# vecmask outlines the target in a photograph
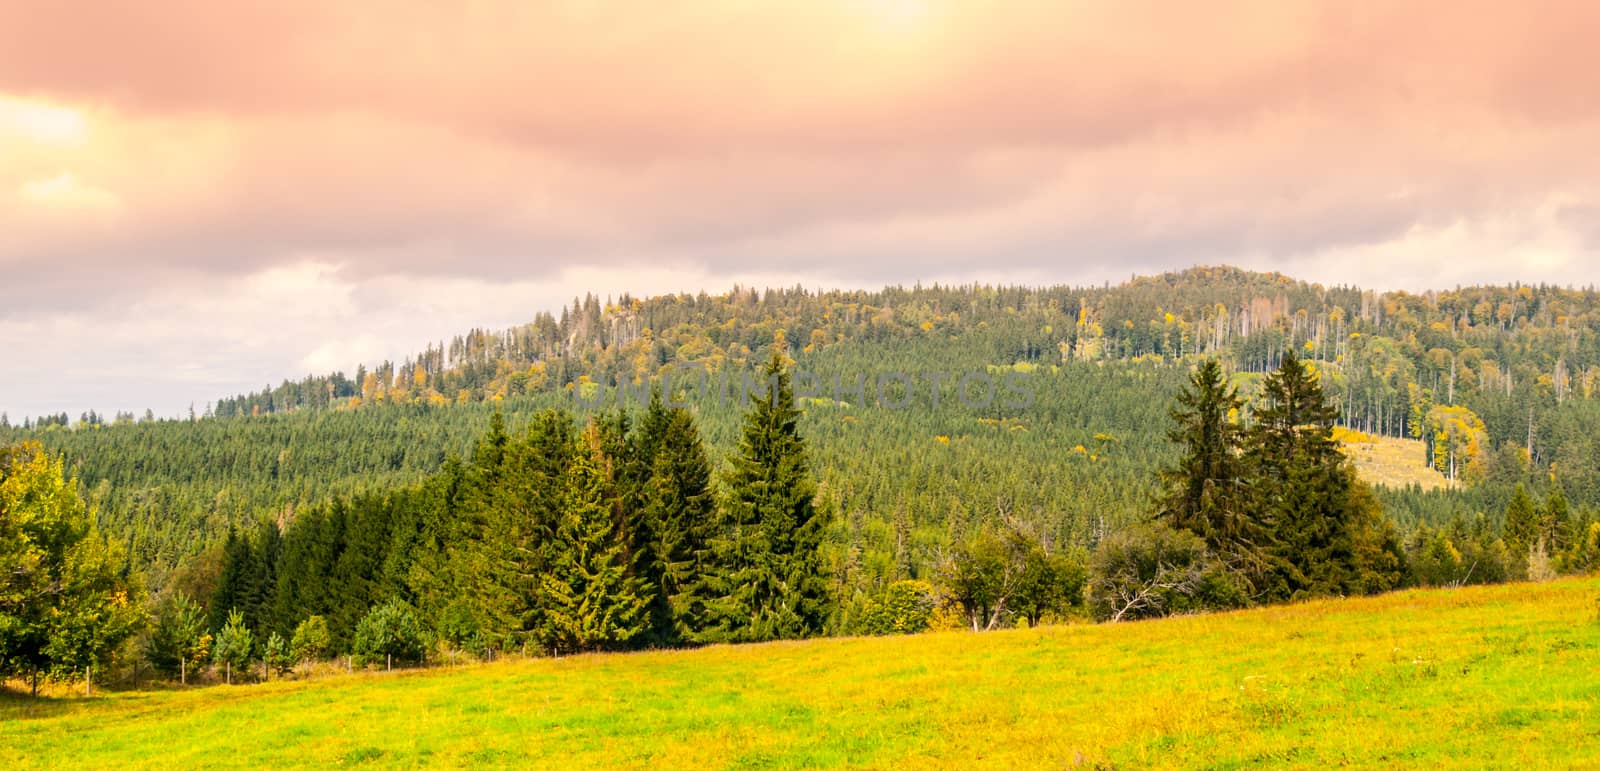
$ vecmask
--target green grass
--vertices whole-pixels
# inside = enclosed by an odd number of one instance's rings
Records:
[[[53,699],[0,698],[0,767],[169,767],[199,765],[269,767],[289,765],[789,768],[817,766],[946,767],[982,764],[1005,768],[1107,763],[1126,768],[1163,767],[1565,767],[1600,764],[1600,579],[1424,591],[1133,624],[1059,627],[984,634],[946,633],[901,638],[839,639],[669,652],[515,661],[452,670],[344,676],[309,681]]]

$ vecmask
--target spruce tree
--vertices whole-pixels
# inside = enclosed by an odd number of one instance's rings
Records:
[[[663,534],[662,512],[652,505],[656,496],[654,466],[663,449],[663,438],[668,412],[660,397],[659,388],[652,388],[650,401],[642,419],[620,444],[613,437],[605,444],[621,515],[621,535],[627,548],[626,560],[631,574],[642,579],[651,596],[647,629],[636,641],[645,645],[667,645],[673,642],[669,596],[662,586],[664,556],[658,553],[658,544]],[[612,424],[613,431],[627,428],[625,415],[619,424]]]
[[[448,556],[455,536],[468,474],[462,463],[454,458],[447,458],[439,473],[435,474],[418,494],[409,497],[412,512],[402,524],[397,525],[384,569],[384,584],[390,596],[401,597],[413,603],[434,628],[439,638],[458,644],[467,636],[438,628],[439,621],[445,616],[444,609],[460,597],[448,580]]]
[[[199,615],[186,595],[180,591],[163,603],[157,610],[152,627],[143,644],[144,660],[159,672],[177,676],[181,671],[183,645],[187,636],[200,634],[203,623],[196,623],[192,630],[184,629],[185,616],[198,622]]]
[[[1506,511],[1502,532],[1502,537],[1510,553],[1517,559],[1526,559],[1530,548],[1538,541],[1541,529],[1541,516],[1523,484],[1518,484]]]
[[[281,633],[293,629],[305,616],[327,614],[331,608],[330,574],[339,548],[331,530],[330,509],[344,505],[338,499],[326,505],[303,510],[296,516],[284,538],[271,607],[270,628]]]
[[[1272,529],[1274,544],[1269,553],[1272,564],[1264,594],[1268,600],[1350,594],[1387,588],[1398,582],[1398,545],[1388,532],[1375,499],[1355,475],[1331,434],[1338,412],[1328,403],[1318,377],[1291,353],[1286,353],[1279,367],[1263,381],[1262,398],[1245,438],[1245,466],[1252,483],[1252,503],[1262,521]]]
[[[1178,406],[1170,412],[1174,425],[1167,438],[1183,449],[1178,464],[1161,474],[1166,490],[1159,501],[1158,516],[1176,528],[1188,530],[1204,539],[1211,552],[1251,585],[1251,595],[1264,584],[1268,564],[1267,549],[1270,544],[1270,532],[1251,507],[1244,465],[1240,457],[1241,432],[1230,416],[1244,405],[1236,390],[1230,387],[1218,362],[1207,359],[1191,376],[1189,385],[1177,396]]]
[[[254,656],[255,639],[245,622],[242,613],[236,609],[231,609],[226,615],[224,624],[219,629],[216,634],[213,652],[213,661],[225,668],[226,683],[232,684],[235,669],[239,669],[242,675],[246,671]]]
[[[459,625],[477,630],[486,646],[504,647],[521,631],[518,597],[502,553],[511,524],[503,502],[511,441],[505,429],[503,416],[497,410],[491,417],[490,430],[477,441],[461,492],[462,514],[454,523],[440,587],[427,587],[428,576],[416,576],[412,582],[427,594],[426,606],[439,618],[450,616],[464,619]]]
[[[768,385],[747,413],[738,450],[724,481],[726,496],[700,595],[706,598],[705,626],[694,634],[696,640],[710,642],[741,642],[813,636],[821,632],[829,611],[828,587],[819,551],[827,520],[814,504],[815,486],[809,472],[804,442],[798,432],[799,413],[781,349],[775,348],[764,373]]]
[[[330,574],[332,605],[328,618],[337,646],[345,651],[352,642],[356,627],[373,606],[384,599],[379,592],[380,571],[385,559],[385,549],[390,540],[388,511],[383,499],[373,496],[360,496],[349,502],[338,558]]]
[[[248,604],[254,593],[253,584],[259,572],[249,539],[230,526],[225,537],[220,574],[209,604],[210,616],[210,629],[214,632],[220,630],[228,623],[231,613]]]
[[[247,622],[260,639],[272,630],[274,598],[278,571],[282,553],[282,534],[275,522],[264,519],[257,528],[252,544],[249,576],[240,603]]]
[[[496,501],[495,529],[491,545],[505,574],[497,580],[510,601],[515,620],[514,640],[521,642],[537,636],[546,625],[549,606],[542,581],[560,561],[564,547],[559,533],[575,462],[581,452],[571,416],[563,411],[547,410],[536,416],[523,440],[512,445],[508,453],[506,474]]]
[[[462,512],[446,566],[448,590],[431,604],[439,618],[450,618],[452,627],[471,630],[490,646],[505,648],[521,645],[544,626],[543,578],[554,561],[555,533],[574,445],[571,417],[553,410],[536,415],[523,439],[513,441],[505,434],[502,421],[497,416],[488,435],[479,443],[462,495]]]
[[[562,505],[554,534],[553,560],[541,577],[542,592],[541,617],[536,631],[545,648],[557,654],[614,647],[629,641],[645,630],[648,620],[646,610],[649,597],[642,580],[629,575],[625,548],[615,517],[615,505],[606,455],[601,445],[601,431],[592,423],[577,451],[572,454]]]
[[[1542,517],[1542,535],[1552,553],[1566,550],[1571,543],[1574,531],[1573,522],[1570,506],[1559,485],[1555,485],[1551,490],[1547,498]]]
[[[640,521],[648,524],[639,530],[648,537],[640,547],[641,573],[653,592],[650,610],[651,643],[669,646],[683,641],[704,624],[705,600],[696,590],[717,515],[710,463],[693,415],[681,407],[661,412],[659,438],[643,493]]]

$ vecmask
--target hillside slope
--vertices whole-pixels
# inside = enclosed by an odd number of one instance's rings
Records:
[[[1110,763],[1120,767],[1285,765],[1292,766],[1552,767],[1600,757],[1600,678],[1592,664],[1600,654],[1599,578],[1412,593],[1133,624],[786,643],[671,652],[506,662],[476,668],[36,702],[22,697],[0,698],[0,764],[10,768],[343,765],[409,766],[494,765],[561,767],[928,767],[976,764],[1013,767]]]
[[[1379,436],[1349,431],[1341,431],[1336,433],[1341,442],[1341,448],[1354,464],[1361,478],[1371,484],[1393,489],[1406,489],[1413,486],[1425,491],[1457,488],[1457,484],[1435,469],[1422,463],[1421,459],[1427,456],[1425,444],[1419,440]]]

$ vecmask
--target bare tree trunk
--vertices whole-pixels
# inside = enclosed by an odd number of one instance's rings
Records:
[[[993,611],[986,627],[985,631],[991,631],[997,628],[1002,618],[1005,611],[1004,603],[1002,600]]]

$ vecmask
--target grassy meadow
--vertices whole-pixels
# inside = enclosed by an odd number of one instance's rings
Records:
[[[0,767],[356,766],[681,767],[721,768],[1033,766],[1201,767],[1287,766],[1600,767],[1600,578],[1417,592],[1129,624],[1063,626],[982,634],[944,633],[898,638],[833,639],[682,651],[507,661],[456,669],[336,676],[313,680],[32,700],[14,693],[0,696]]]
[[[1374,435],[1340,429],[1335,432],[1344,452],[1352,461],[1362,479],[1371,484],[1380,485],[1395,489],[1405,489],[1412,484],[1428,491],[1456,486],[1446,476],[1421,461],[1426,457],[1426,447],[1422,441]]]

